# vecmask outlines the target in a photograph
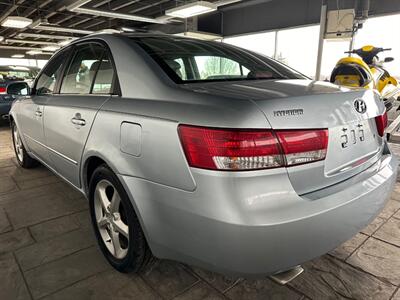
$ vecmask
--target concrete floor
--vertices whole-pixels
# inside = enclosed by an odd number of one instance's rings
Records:
[[[305,264],[305,273],[287,286],[280,286],[268,279],[252,280],[225,277],[174,262],[156,260],[141,276],[121,274],[113,270],[103,258],[95,244],[94,236],[90,227],[87,201],[80,195],[43,167],[30,170],[25,170],[17,166],[11,145],[10,132],[6,124],[0,127],[0,299],[168,299],[351,299],[400,299],[400,182],[384,210],[375,221],[352,239],[330,253]],[[400,153],[400,146],[393,147]]]

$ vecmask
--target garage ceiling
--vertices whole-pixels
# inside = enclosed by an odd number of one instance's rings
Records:
[[[9,57],[13,54],[26,54],[27,50],[43,48],[42,42],[57,43],[66,37],[79,37],[88,33],[106,29],[117,29],[123,27],[139,29],[159,30],[168,33],[183,32],[191,20],[169,18],[165,16],[165,11],[174,7],[198,1],[196,0],[34,0],[0,0],[0,23],[8,16],[20,16],[32,19],[33,23],[30,27],[19,29],[0,27],[0,36],[5,38],[0,44],[0,57]],[[198,16],[198,30],[226,36],[292,27],[318,23],[320,18],[321,0],[206,0],[216,4],[219,8],[217,12]],[[400,12],[400,1],[394,0],[370,0],[370,16],[376,16]],[[340,9],[356,7],[358,2],[367,0],[327,0],[329,9],[336,9],[339,3]],[[48,56],[35,55],[36,58],[48,58]],[[41,44],[35,44],[31,42],[36,40]]]
[[[161,25],[164,32],[182,31],[184,23],[182,19],[176,19],[165,16],[165,10],[194,1],[174,0],[80,0],[20,0],[8,1],[0,0],[0,23],[8,16],[20,16],[29,18],[33,20],[33,24],[29,27],[22,29],[0,27],[0,35],[5,38],[0,44],[0,58],[12,53],[24,53],[31,48],[40,48],[44,45],[35,44],[31,41],[56,43],[60,41],[60,37],[81,37],[85,32],[89,33],[111,28],[115,29],[125,27],[141,29],[153,26],[152,28],[160,28],[153,25]],[[233,2],[225,0],[207,0],[220,5]],[[82,32],[68,32],[65,28],[82,30]],[[49,30],[48,26],[52,28],[61,27],[61,30]],[[31,34],[41,34],[44,36],[35,36]],[[25,43],[24,39],[31,42]],[[25,47],[20,49],[14,47]]]

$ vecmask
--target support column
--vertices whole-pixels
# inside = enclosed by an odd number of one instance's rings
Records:
[[[320,32],[319,39],[318,52],[316,69],[315,78],[316,80],[320,80],[321,74],[322,57],[323,53],[324,40],[326,28],[327,14],[327,0],[322,0],[321,12],[320,23]]]
[[[278,53],[278,37],[279,31],[275,31],[275,41],[274,50],[274,54],[273,58],[277,60],[279,56]]]

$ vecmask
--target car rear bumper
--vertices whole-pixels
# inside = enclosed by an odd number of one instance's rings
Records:
[[[2,117],[4,115],[8,115],[9,111],[10,111],[12,102],[4,102],[0,101],[0,117]]]
[[[391,193],[396,180],[398,161],[388,151],[377,163],[362,173],[344,182],[316,192],[300,196],[295,193],[285,172],[278,170],[233,173],[217,172],[193,169],[193,174],[197,187],[193,193],[169,187],[142,179],[119,175],[129,194],[140,218],[149,244],[155,256],[162,258],[173,259],[223,273],[247,276],[259,276],[283,271],[328,252],[350,238],[370,223],[382,209]]]

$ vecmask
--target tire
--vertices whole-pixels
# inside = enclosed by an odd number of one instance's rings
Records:
[[[17,161],[20,166],[27,169],[35,167],[39,165],[39,162],[29,156],[23,144],[17,127],[15,122],[13,120],[11,123],[12,136],[13,146]]]
[[[89,200],[91,217],[92,223],[98,243],[103,254],[111,265],[117,270],[124,273],[138,273],[146,266],[152,256],[140,224],[129,198],[122,185],[115,174],[105,165],[100,165],[94,172],[91,178],[89,186]]]

